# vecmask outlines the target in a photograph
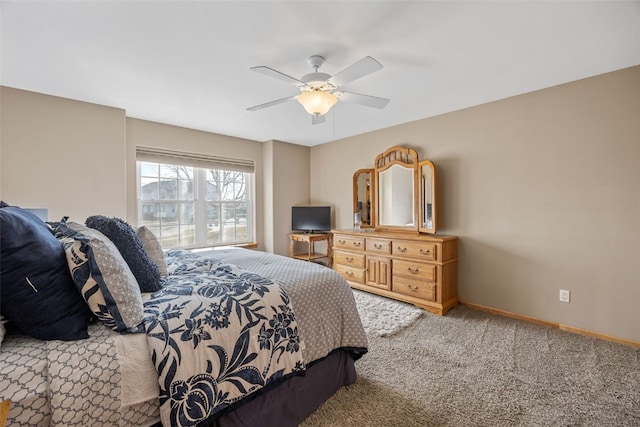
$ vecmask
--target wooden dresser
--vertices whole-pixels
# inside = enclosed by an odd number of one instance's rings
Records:
[[[371,231],[333,230],[333,268],[347,280],[351,287],[398,300],[408,302],[435,314],[443,315],[451,308],[457,306],[457,236],[439,236],[414,233]]]

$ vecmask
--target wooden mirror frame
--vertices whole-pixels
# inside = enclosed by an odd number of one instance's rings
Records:
[[[424,160],[419,163],[420,197],[419,205],[420,209],[419,226],[419,231],[424,233],[435,234],[437,229],[437,203],[436,180],[435,165],[429,160]],[[426,182],[424,171],[426,167],[430,172],[430,182]],[[427,195],[430,191],[431,195],[431,209],[427,208]],[[427,216],[430,209],[430,222]]]
[[[369,199],[373,209],[370,210],[371,224],[361,224],[361,228],[374,228],[378,230],[395,231],[416,231],[420,233],[435,234],[437,230],[437,217],[438,212],[437,205],[436,176],[435,165],[429,160],[418,161],[417,151],[399,146],[394,146],[376,157],[374,169],[360,169],[353,174],[353,213],[358,212],[358,201],[359,190],[358,179],[361,174],[370,174],[370,183],[368,192]],[[414,219],[415,226],[396,226],[379,224],[379,197],[378,193],[379,187],[378,173],[385,170],[395,164],[414,169]],[[429,211],[426,196],[430,189],[431,195],[431,223],[427,220],[426,215]],[[426,167],[430,172],[431,182],[426,182],[423,174]]]
[[[374,180],[374,169],[360,169],[353,174],[353,210],[354,214],[360,212],[363,218],[362,209],[359,209],[358,204],[363,202],[363,204],[368,202],[369,206],[369,222],[362,221],[360,227],[363,228],[371,228],[375,227],[375,220],[374,197],[375,193]],[[369,188],[364,190],[365,199],[360,201],[359,197],[360,193],[359,182],[359,177],[365,174],[369,174]]]
[[[397,231],[412,231],[419,232],[420,212],[419,206],[420,200],[419,196],[420,182],[418,178],[418,168],[419,162],[416,150],[399,146],[394,146],[377,156],[375,162],[375,187],[374,198],[375,226],[376,230]],[[379,209],[381,204],[378,192],[380,191],[379,178],[380,173],[385,171],[394,165],[399,165],[412,171],[413,179],[413,208],[413,225],[392,225],[379,223],[381,217]]]

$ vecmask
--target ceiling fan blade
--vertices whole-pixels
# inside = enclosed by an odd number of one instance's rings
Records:
[[[312,125],[320,124],[325,122],[325,115],[318,115],[314,114],[313,116],[312,114]]]
[[[276,100],[262,104],[247,108],[247,111],[254,111],[268,107],[282,103],[291,100],[295,99],[297,95],[293,95],[295,96],[292,96]]]
[[[341,91],[342,92],[335,92],[333,93],[342,101],[349,103],[354,103],[380,109],[384,108],[390,101],[389,99],[385,98],[377,97],[373,96]]]
[[[251,67],[250,69],[256,72],[272,77],[297,86],[303,88],[307,84],[295,78],[278,71],[269,67],[263,66],[257,66],[255,67]]]
[[[339,87],[343,85],[379,70],[383,68],[381,64],[370,56],[367,56],[331,77],[328,81],[331,84],[335,87]]]

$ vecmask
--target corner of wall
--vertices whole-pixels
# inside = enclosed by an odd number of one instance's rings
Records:
[[[274,149],[274,141],[271,140],[263,143],[263,170],[262,181],[264,198],[263,215],[263,225],[264,247],[267,252],[274,252],[274,237],[273,218],[274,206],[273,183],[274,157],[273,153]]]

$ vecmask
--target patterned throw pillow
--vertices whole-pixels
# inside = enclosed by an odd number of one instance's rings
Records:
[[[0,207],[0,312],[20,332],[42,340],[63,340],[68,341],[88,338],[87,327],[91,314],[76,288],[69,272],[63,247],[43,221],[32,213],[15,206]]]
[[[147,254],[152,261],[157,265],[161,275],[163,277],[168,275],[166,259],[164,253],[156,236],[145,226],[141,226],[135,229],[137,235],[140,239]]]
[[[111,218],[100,215],[95,215],[87,218],[85,222],[86,226],[97,230],[109,238],[115,245],[126,262],[137,281],[142,292],[154,292],[162,289],[162,281],[160,271],[158,267],[148,256],[141,241],[131,226],[120,218]]]
[[[80,291],[90,309],[98,319],[111,329],[123,333],[135,333],[144,331],[143,321],[144,313],[142,298],[135,278],[118,250],[108,238],[98,231],[73,222],[66,223],[64,220],[58,223],[50,223],[58,238],[63,244],[69,268],[76,286]]]

